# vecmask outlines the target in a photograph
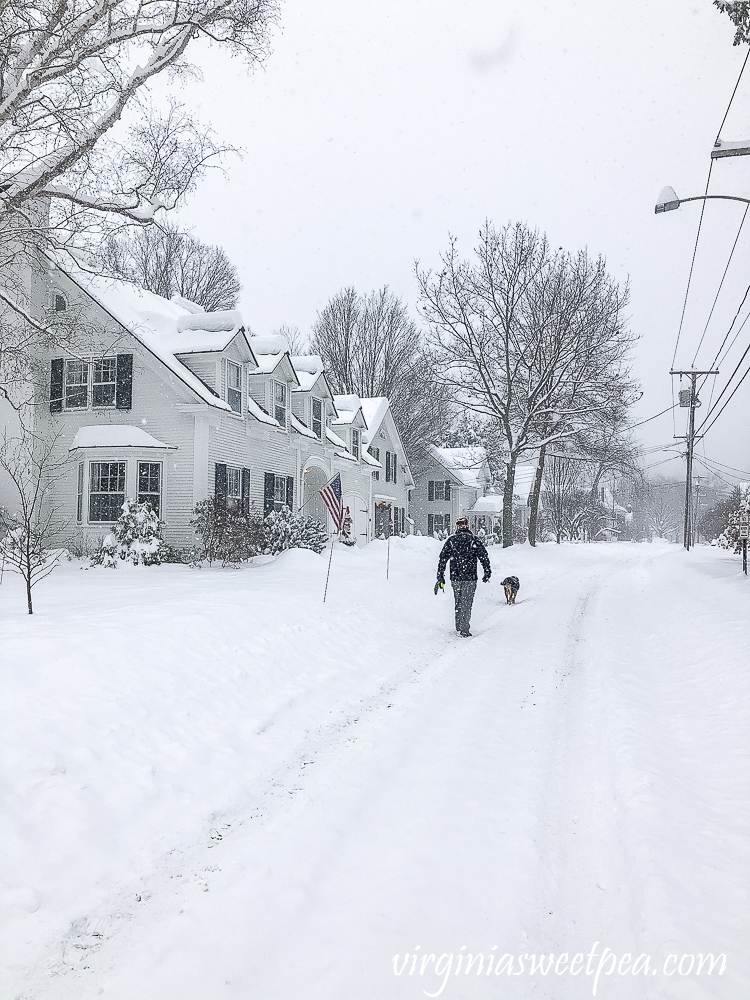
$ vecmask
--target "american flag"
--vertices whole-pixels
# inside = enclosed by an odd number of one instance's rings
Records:
[[[337,473],[319,492],[334,522],[337,532],[342,530],[344,519],[344,513],[342,499],[342,488],[341,484],[340,473]]]

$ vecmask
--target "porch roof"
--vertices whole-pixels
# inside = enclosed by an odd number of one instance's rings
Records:
[[[88,425],[79,428],[70,446],[69,451],[81,448],[128,448],[174,450],[176,446],[166,444],[156,439],[141,428],[131,425]]]

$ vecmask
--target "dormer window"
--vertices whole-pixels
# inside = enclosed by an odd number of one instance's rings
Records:
[[[242,371],[241,366],[230,361],[227,361],[226,370],[227,402],[232,410],[237,413],[242,413]]]
[[[360,449],[360,434],[359,430],[352,428],[351,444],[351,448],[352,454],[355,458],[359,459]]]
[[[63,312],[67,311],[67,301],[64,295],[57,293],[54,296],[54,312]]]
[[[273,381],[273,399],[274,403],[273,414],[275,419],[282,427],[286,428],[287,420],[286,421],[287,398],[287,387],[285,383]]]
[[[311,424],[313,433],[320,439],[322,435],[323,406],[321,400],[313,397],[311,401],[312,407],[312,415]]]

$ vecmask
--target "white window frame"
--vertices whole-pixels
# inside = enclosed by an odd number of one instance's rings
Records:
[[[83,523],[83,511],[85,484],[85,463],[81,461],[78,465],[77,480],[77,497],[76,520],[79,524]]]
[[[127,494],[127,461],[118,459],[113,461],[99,460],[89,462],[88,491],[87,524],[110,524],[116,522],[119,512],[113,519],[92,519],[91,514],[92,497],[101,496],[121,496],[123,504]],[[111,465],[123,466],[122,476],[123,490],[93,490],[94,466]],[[112,473],[108,469],[107,480],[111,479]],[[99,482],[101,486],[101,472]],[[117,474],[118,478],[120,474],[118,470]]]
[[[116,408],[117,370],[117,360],[115,356],[105,356],[105,357],[93,359],[89,365],[91,382],[91,409],[109,409]],[[111,387],[111,402],[99,403],[95,402],[94,395],[97,387],[103,388],[107,388]],[[96,376],[104,370],[105,364],[108,370],[112,372],[113,376],[111,381],[97,381]],[[99,368],[99,372],[97,373],[97,367]]]
[[[445,502],[445,480],[435,480],[433,487],[433,501]]]
[[[274,474],[274,510],[278,511],[282,506],[287,505],[287,476],[285,475]],[[278,498],[279,491],[281,495],[281,499]]]
[[[287,426],[288,392],[288,388],[285,382],[274,380],[272,382],[272,414],[276,420],[285,430]],[[277,389],[280,389],[283,401],[281,404],[277,400]],[[280,419],[278,412],[282,414]]]
[[[136,499],[138,503],[150,501],[152,508],[161,520],[163,510],[163,464],[160,462],[153,462],[148,459],[143,459],[137,461],[136,468]],[[145,491],[141,491],[140,487],[141,483],[141,467],[145,465],[157,466],[158,470],[158,481],[159,487],[157,493],[151,490]],[[156,508],[151,500],[155,495],[157,498],[157,503]],[[151,476],[151,472],[149,470],[149,480]]]
[[[226,401],[234,413],[242,415],[242,366],[226,358]],[[230,371],[235,370],[237,378],[237,385],[230,385]],[[233,395],[230,399],[230,391]],[[237,405],[234,405],[235,401]]]
[[[356,428],[352,428],[351,433],[351,453],[355,458],[359,459],[360,455],[360,431]]]
[[[322,440],[325,415],[323,400],[316,397],[311,397],[311,414],[310,427],[312,431],[318,439]],[[320,418],[316,420],[315,413],[315,408],[316,402],[320,408]],[[316,422],[319,426],[319,428],[316,432]]]
[[[234,509],[238,508],[241,504],[242,498],[242,469],[240,468],[227,465],[227,478],[226,491],[227,505]]]
[[[64,366],[63,404],[65,410],[88,410],[90,397],[89,389],[91,364],[88,359],[66,359]],[[68,395],[69,385],[80,393],[82,389],[85,393],[85,402],[81,405],[70,405],[68,402]],[[83,366],[85,369],[85,382],[81,381],[69,382],[69,370],[75,366]]]

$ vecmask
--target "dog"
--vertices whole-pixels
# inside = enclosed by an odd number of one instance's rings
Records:
[[[520,584],[518,578],[514,576],[508,576],[501,582],[504,588],[506,599],[506,605],[515,604],[517,592],[520,588]]]

